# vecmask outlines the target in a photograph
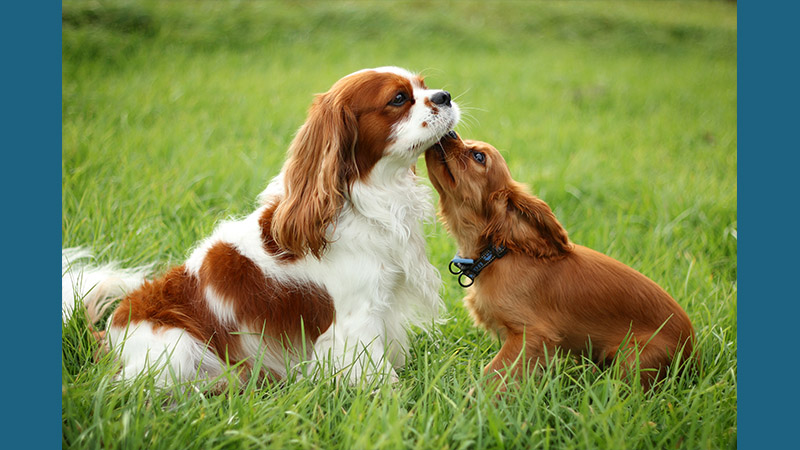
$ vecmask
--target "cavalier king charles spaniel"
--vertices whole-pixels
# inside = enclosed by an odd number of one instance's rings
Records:
[[[693,327],[686,313],[673,298],[653,281],[625,264],[591,249],[570,242],[566,232],[545,202],[527,192],[524,186],[513,179],[501,154],[488,143],[460,139],[453,131],[426,151],[425,158],[429,177],[439,196],[440,216],[459,246],[459,255],[450,263],[451,272],[459,276],[459,284],[468,288],[464,303],[477,324],[497,334],[503,341],[500,351],[483,371],[497,378],[522,375],[525,366],[545,363],[558,349],[586,354],[601,366],[619,358],[623,372],[628,373],[638,364],[641,384],[648,389],[661,377],[677,355],[684,362],[691,357],[694,339]],[[528,360],[516,363],[522,353]]]
[[[352,72],[314,99],[305,122],[292,140],[284,167],[259,196],[259,207],[246,217],[220,223],[210,236],[198,244],[184,263],[151,280],[145,280],[142,271],[80,265],[83,250],[62,249],[62,307],[64,318],[69,317],[77,299],[84,301],[92,321],[97,319],[107,298],[124,296],[110,317],[106,334],[109,348],[121,362],[120,378],[128,379],[157,366],[168,369],[155,376],[160,385],[219,376],[228,365],[260,369],[258,375],[283,380],[290,372],[301,376],[323,366],[352,384],[365,380],[396,381],[396,369],[405,365],[409,326],[425,328],[436,322],[443,304],[439,296],[440,274],[427,260],[422,221],[434,218],[430,189],[419,183],[414,168],[419,156],[457,124],[461,113],[447,91],[428,88],[421,77],[394,66]]]

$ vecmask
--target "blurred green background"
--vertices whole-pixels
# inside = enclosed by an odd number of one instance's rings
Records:
[[[697,330],[707,368],[700,382],[707,399],[653,420],[662,437],[622,430],[620,436],[590,421],[567,427],[548,446],[603,447],[622,437],[641,449],[662,445],[710,448],[736,446],[736,247],[737,230],[736,3],[724,1],[452,1],[231,2],[67,1],[62,3],[62,139],[62,244],[91,246],[102,260],[118,259],[133,264],[157,261],[161,267],[180,262],[220,219],[250,212],[257,195],[280,169],[287,148],[315,93],[324,92],[340,77],[368,66],[395,65],[425,74],[428,86],[450,90],[466,115],[456,130],[465,137],[488,141],[503,152],[514,176],[551,205],[573,241],[600,250],[638,269],[666,288],[688,312]],[[440,225],[427,224],[430,260],[444,272],[443,297],[454,320],[444,326],[439,358],[446,359],[468,342],[489,352],[462,364],[479,369],[498,343],[472,326],[459,300],[463,293],[444,268],[457,249]],[[100,437],[77,430],[96,392],[81,380],[89,369],[89,363],[65,366],[65,444],[79,445]],[[556,400],[553,405],[525,404],[530,408],[558,409],[559,404],[584,413],[583,392]],[[432,430],[451,447],[456,443],[444,416],[431,415]],[[404,424],[394,445],[419,443],[420,428]],[[681,387],[654,401],[698,395],[699,387]],[[465,424],[464,433],[484,433],[485,427]],[[449,396],[456,405],[465,397],[468,387]],[[455,372],[450,386],[470,385]],[[660,409],[651,405],[632,410],[645,415]],[[120,410],[111,408],[106,418],[113,424]],[[611,414],[608,424],[631,419]],[[546,446],[531,437],[527,448]],[[401,376],[401,383],[413,383],[414,375]]]

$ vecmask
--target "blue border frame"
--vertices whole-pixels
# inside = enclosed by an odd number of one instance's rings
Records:
[[[798,326],[796,320],[800,296],[797,292],[798,245],[792,229],[796,223],[798,166],[794,163],[800,150],[797,133],[800,129],[798,50],[800,39],[797,26],[798,3],[784,2],[778,7],[773,2],[749,2],[738,5],[737,47],[738,51],[738,234],[741,238],[738,243],[738,444],[741,449],[786,448],[796,445],[797,407],[798,391],[794,384],[797,377],[793,370]]]
[[[788,443],[796,421],[797,390],[793,385],[792,359],[798,295],[795,286],[798,244],[792,232],[797,172],[792,156],[800,149],[796,132],[800,125],[797,58],[797,5],[787,1],[780,5],[744,1],[738,8],[738,219],[739,313],[738,336],[739,374],[739,448],[775,448]],[[60,190],[61,120],[61,47],[60,4],[12,3],[4,7],[3,42],[7,57],[2,128],[9,131],[3,147],[5,207],[4,236],[19,236],[5,241],[6,258],[11,264],[15,283],[6,283],[4,338],[22,344],[20,351],[8,350],[3,372],[6,389],[4,407],[14,412],[3,436],[9,447],[54,448],[60,445],[60,420],[56,418],[60,382],[58,308],[36,320],[39,302],[49,303],[58,290],[54,277],[53,292],[32,288],[50,285],[49,261],[57,259],[54,254],[61,199],[54,194]]]
[[[3,286],[3,340],[7,342],[2,370],[4,392],[3,407],[9,414],[3,424],[3,441],[6,448],[61,448],[60,392],[61,376],[60,316],[55,305],[60,289],[57,284],[56,248],[60,237],[61,210],[60,189],[61,131],[61,4],[37,2],[13,2],[3,6],[2,34],[4,70],[2,117],[3,141],[2,149],[3,235],[3,255],[7,265]]]

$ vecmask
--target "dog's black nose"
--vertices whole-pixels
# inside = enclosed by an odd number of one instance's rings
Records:
[[[437,105],[444,105],[451,106],[451,96],[449,92],[445,91],[439,91],[430,97],[431,102]]]
[[[456,132],[452,130],[448,132],[446,136],[450,138],[451,139],[458,139],[458,136]]]

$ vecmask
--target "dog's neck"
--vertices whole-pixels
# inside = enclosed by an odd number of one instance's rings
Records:
[[[439,213],[448,231],[457,240],[459,256],[470,259],[477,259],[483,251],[493,246],[500,245],[507,247],[510,251],[523,253],[536,258],[560,258],[570,253],[572,248],[565,231],[554,217],[544,230],[551,233],[544,233],[542,229],[531,227],[523,228],[521,232],[514,233],[512,228],[500,228],[496,230],[501,236],[490,234],[488,218],[459,204],[446,200],[440,203]],[[505,226],[511,227],[512,223]]]
[[[430,188],[419,182],[419,178],[414,172],[411,167],[388,163],[383,160],[376,165],[368,179],[364,182],[357,182],[351,188],[346,202],[353,210],[357,214],[374,223],[379,224],[389,232],[400,235],[405,239],[412,233],[410,228],[418,226],[420,222],[433,221],[434,215]]]
[[[471,259],[476,259],[487,248],[495,244],[481,235],[486,227],[485,219],[477,219],[472,215],[464,215],[459,208],[450,208],[445,205],[441,205],[439,213],[443,223],[448,231],[455,239],[458,245],[458,252],[460,257]]]

